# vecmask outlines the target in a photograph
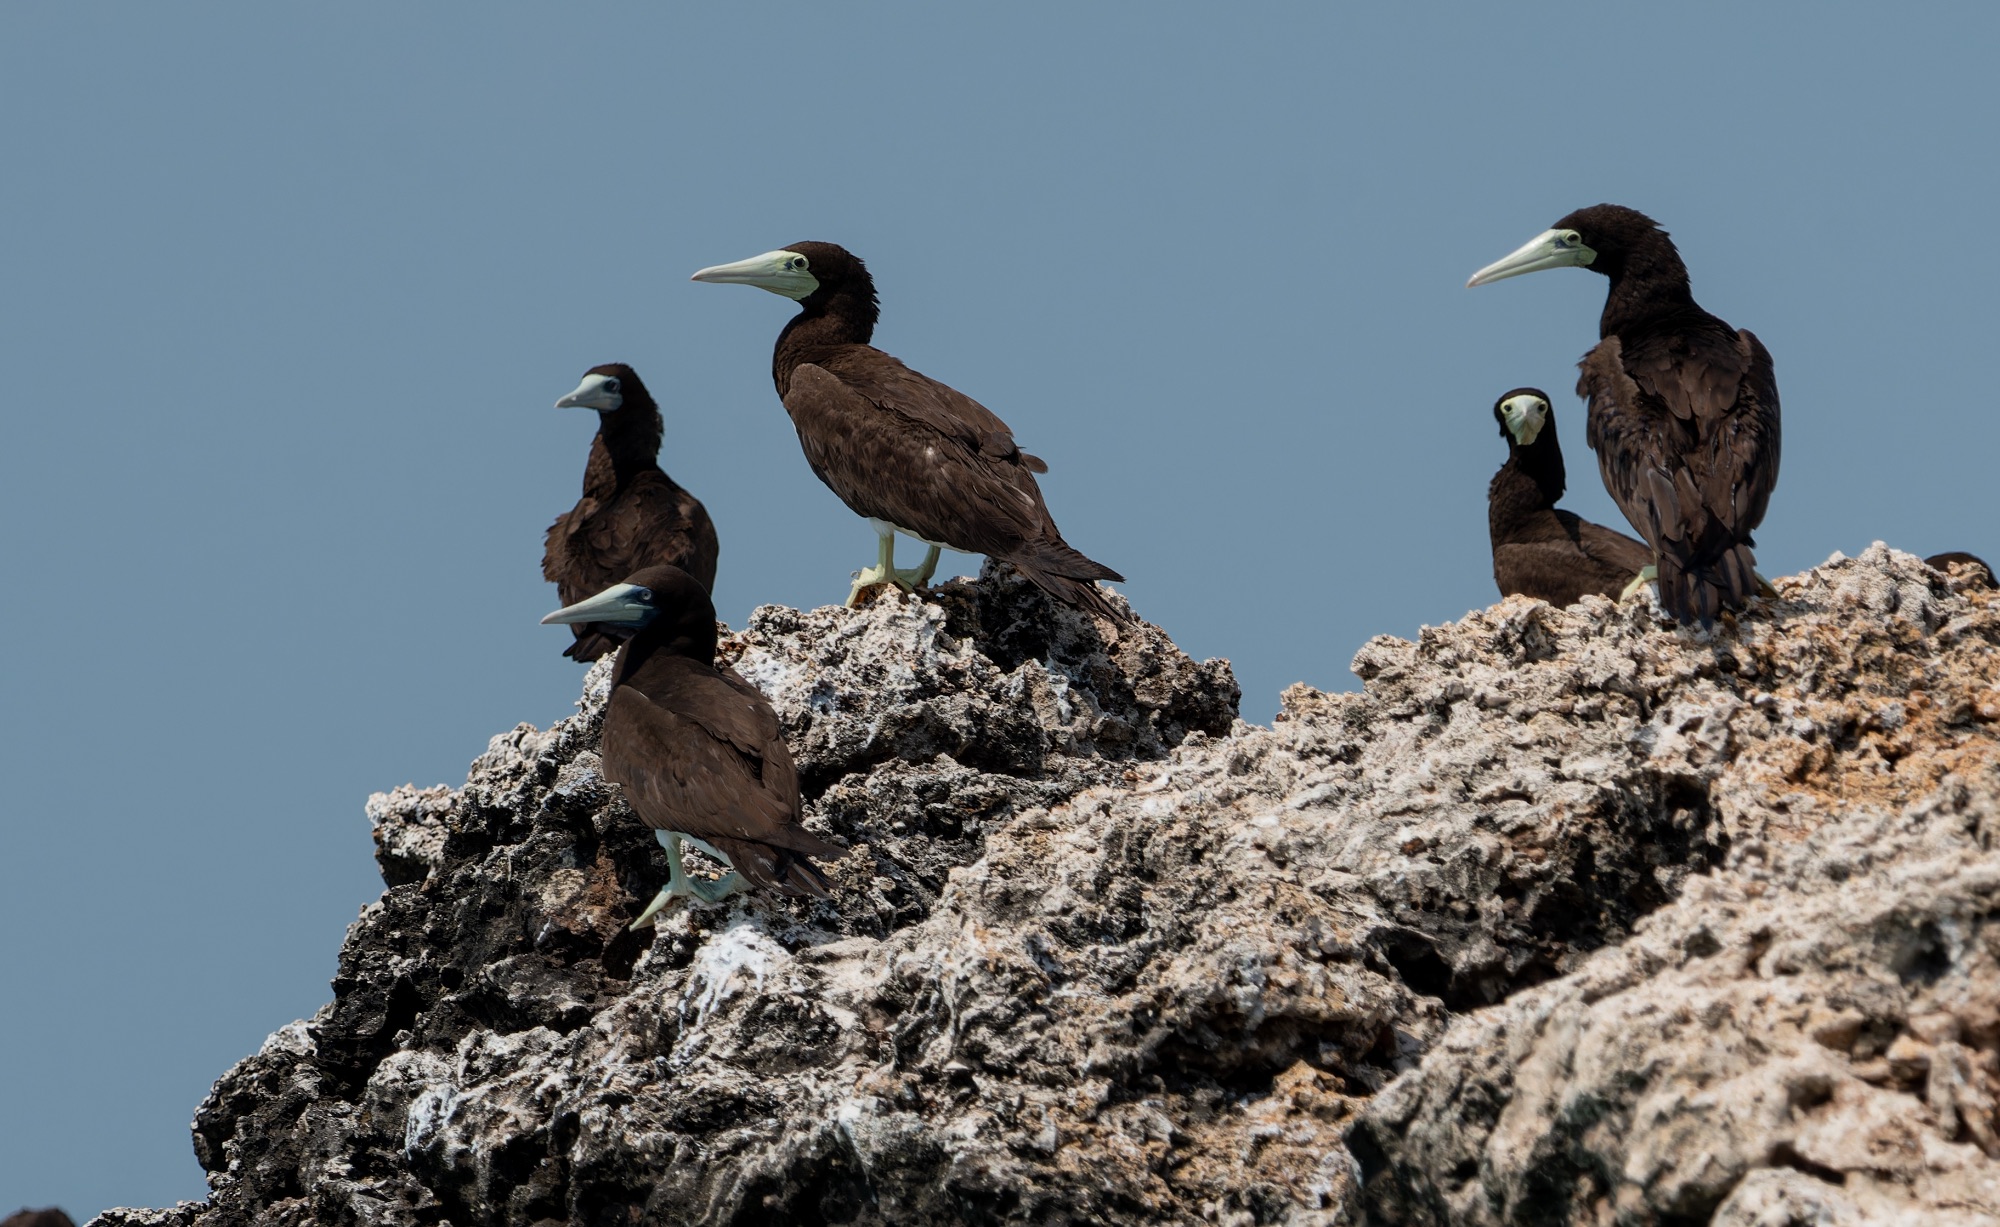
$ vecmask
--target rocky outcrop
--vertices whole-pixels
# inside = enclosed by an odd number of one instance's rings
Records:
[[[1851,1224],[1964,1225],[2000,1223],[2000,1120],[2000,754],[2000,620],[1989,588],[1964,601],[1915,559],[1878,548],[1780,585],[1787,600],[1712,646],[1676,653],[1693,671],[1634,747],[1682,761],[1705,778],[1728,850],[1720,866],[1569,976],[1459,1021],[1415,1073],[1372,1100],[1351,1143],[1370,1179],[1370,1203],[1379,1223],[1709,1223],[1763,1227]]]
[[[723,649],[776,703],[808,787],[808,826],[854,849],[832,867],[832,904],[755,899],[681,910],[642,936],[623,927],[664,876],[664,859],[596,770],[605,667],[591,671],[577,717],[497,737],[462,789],[400,790],[369,802],[387,890],[349,932],[330,1004],[223,1075],[194,1122],[213,1196],[170,1211],[111,1211],[103,1224],[985,1222],[1818,1223],[1992,1221],[2000,1007],[2000,866],[1986,846],[2000,813],[2000,616],[1992,595],[1880,547],[1779,583],[1780,598],[1703,637],[1595,597],[1564,611],[1518,597],[1407,642],[1379,637],[1354,658],[1361,694],[1291,689],[1272,728],[1242,725],[1226,664],[1192,662],[1153,627],[1100,628],[1000,575],[854,611],[763,608]]]

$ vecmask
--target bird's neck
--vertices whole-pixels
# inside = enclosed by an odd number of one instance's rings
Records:
[[[1510,516],[1553,508],[1564,494],[1566,479],[1562,458],[1557,449],[1531,445],[1527,447],[1511,446],[1508,460],[1495,475],[1489,487],[1489,527],[1497,532]]]
[[[1687,269],[1670,241],[1663,235],[1639,245],[1602,270],[1612,281],[1600,323],[1600,336],[1606,338],[1639,329],[1650,323],[1701,310],[1693,299]]]
[[[593,441],[586,467],[584,487],[586,493],[601,496],[620,489],[638,474],[658,468],[657,458],[662,439],[663,423],[657,408],[650,405],[628,405],[600,415],[600,429]]]
[[[870,342],[879,314],[872,287],[865,286],[854,290],[847,289],[821,297],[817,294],[803,301],[801,310],[782,330],[774,350],[773,375],[781,397],[787,393],[791,373],[800,363],[810,362],[826,351],[852,345],[865,345]]]
[[[717,644],[716,625],[712,617],[697,616],[672,622],[658,620],[643,628],[622,646],[611,681],[612,688],[627,683],[642,673],[649,664],[679,658],[691,660],[712,668]]]

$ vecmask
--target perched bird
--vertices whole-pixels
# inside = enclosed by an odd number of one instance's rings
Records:
[[[799,825],[802,807],[795,765],[768,699],[732,670],[714,666],[717,635],[714,609],[706,588],[678,567],[653,565],[595,595],[544,616],[542,623],[602,624],[628,633],[614,666],[600,749],[604,776],[620,785],[631,808],[651,827],[668,855],[670,881],[632,924],[636,929],[678,896],[717,901],[749,884],[791,895],[828,896],[827,882],[810,858],[838,859],[846,850],[810,834]],[[683,841],[731,866],[731,872],[713,884],[694,879],[683,869]]]
[[[1770,354],[1751,332],[1732,328],[1694,302],[1685,265],[1667,234],[1651,219],[1631,208],[1602,204],[1573,212],[1511,254],[1473,274],[1469,287],[1548,268],[1583,265],[1610,278],[1610,288],[1600,322],[1600,342],[1581,361],[1578,394],[1588,402],[1587,433],[1608,492],[1653,551],[1661,605],[1683,624],[1710,624],[1721,610],[1741,608],[1759,587],[1751,547],[1778,475],[1781,413]]]
[[[713,588],[718,552],[716,531],[702,503],[670,478],[656,463],[664,426],[656,404],[632,368],[620,362],[591,367],[576,389],[556,402],[556,408],[580,407],[598,411],[599,427],[588,456],[580,501],[547,530],[542,574],[557,585],[560,599],[567,606],[605,589],[635,571],[653,564],[675,565],[688,573],[706,590]],[[563,654],[580,661],[593,661],[617,647],[621,636],[611,629],[584,624],[573,626],[575,640]]]
[[[1489,484],[1489,524],[1495,580],[1502,595],[1523,594],[1560,606],[1573,604],[1588,592],[1619,598],[1651,561],[1651,551],[1641,542],[1555,507],[1566,488],[1564,463],[1549,398],[1537,388],[1516,388],[1504,394],[1492,408],[1510,452]]]
[[[1931,556],[1925,559],[1927,565],[1947,575],[1951,574],[1954,565],[1970,569],[1973,577],[1987,587],[2000,587],[1996,580],[1994,571],[1983,559],[1964,551],[1952,551]]]
[[[853,605],[863,588],[887,582],[909,590],[930,582],[942,546],[1003,559],[1057,600],[1117,622],[1130,620],[1107,600],[1093,581],[1124,578],[1067,545],[1056,527],[1033,475],[1048,471],[1045,462],[1020,450],[1008,425],[981,404],[869,345],[880,310],[872,278],[861,260],[833,243],[807,242],[731,264],[705,268],[692,275],[697,282],[750,284],[798,301],[802,310],[782,329],[773,358],[773,378],[813,471],[851,509],[870,520],[879,537],[878,564],[858,573],[846,603]],[[908,570],[893,566],[893,541],[897,531],[928,544],[923,565]]]
[[[0,1220],[0,1227],[74,1227],[73,1221],[61,1208],[51,1207],[37,1210],[24,1208]]]

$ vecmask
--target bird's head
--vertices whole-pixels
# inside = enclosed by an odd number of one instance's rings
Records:
[[[863,261],[838,245],[809,240],[733,263],[703,268],[690,277],[697,282],[752,285],[801,302],[820,296],[830,296],[857,282],[872,298],[873,288]]]
[[[1524,387],[1514,389],[1502,395],[1494,404],[1493,413],[1500,426],[1502,436],[1508,438],[1513,445],[1524,447],[1531,445],[1552,420],[1551,404],[1546,394],[1535,388]]]
[[[714,608],[708,592],[694,578],[678,567],[664,565],[649,567],[591,597],[549,613],[540,620],[542,624],[596,624],[622,632],[627,638],[657,625],[682,634],[704,628],[711,652],[714,644]]]
[[[1470,287],[1546,269],[1579,266],[1614,277],[1623,268],[1629,255],[1643,247],[1668,240],[1665,232],[1649,216],[1624,206],[1601,204],[1573,211],[1511,253],[1474,273],[1466,285]]]
[[[554,403],[557,408],[583,407],[603,413],[615,412],[629,401],[650,401],[650,397],[636,373],[630,366],[622,363],[609,363],[596,366],[587,371],[576,389]]]

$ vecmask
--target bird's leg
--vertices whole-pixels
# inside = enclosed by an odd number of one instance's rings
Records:
[[[702,839],[683,833],[680,838],[727,868],[728,872],[722,877],[709,882],[689,876],[689,881],[693,883],[698,894],[707,902],[718,902],[732,894],[749,889],[745,879],[736,871],[730,858]]]
[[[886,583],[892,583],[909,592],[929,577],[927,572],[919,579],[919,571],[898,570],[893,564],[894,530],[884,531],[879,527],[878,564],[855,573],[849,596],[844,604],[851,609],[857,605],[860,593],[867,588]],[[929,562],[934,570],[934,556]]]
[[[940,547],[934,544],[928,546],[923,563],[913,571],[899,571],[898,575],[910,578],[912,588],[928,586],[935,573],[939,563],[941,552]]]
[[[743,880],[732,868],[729,874],[713,883],[697,879],[686,872],[681,856],[681,845],[684,838],[726,865],[729,860],[702,841],[670,831],[656,831],[656,837],[665,851],[669,865],[669,881],[629,927],[634,931],[653,921],[656,915],[678,898],[687,897],[713,903],[743,888]]]
[[[1755,579],[1759,595],[1767,599],[1776,600],[1781,596],[1768,579],[1753,570],[1753,575]]]
[[[1639,592],[1649,583],[1657,582],[1657,565],[1648,565],[1640,570],[1635,578],[1627,585],[1618,598],[1620,603],[1629,599]]]

